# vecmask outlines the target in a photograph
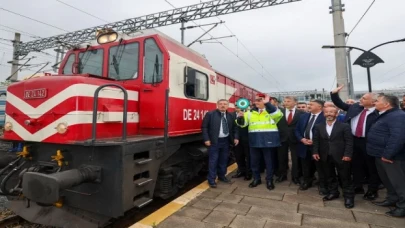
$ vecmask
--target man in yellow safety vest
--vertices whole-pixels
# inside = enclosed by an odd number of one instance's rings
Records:
[[[247,112],[239,112],[236,122],[239,127],[248,127],[251,162],[251,167],[254,179],[248,186],[252,188],[255,187],[261,183],[260,170],[259,172],[260,155],[263,155],[266,167],[266,178],[267,188],[270,190],[274,189],[273,176],[273,153],[277,153],[277,149],[280,145],[280,139],[277,124],[283,116],[281,111],[270,103],[270,99],[269,95],[259,94],[255,96],[255,107]]]

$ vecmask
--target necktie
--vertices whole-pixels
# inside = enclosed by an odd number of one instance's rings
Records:
[[[293,117],[292,113],[294,113],[292,111],[294,110],[289,110],[290,112],[288,116],[287,122],[289,125],[292,121]]]
[[[369,109],[364,109],[360,115],[357,125],[355,133],[356,138],[357,137],[362,137],[363,135],[363,130],[366,114],[368,110]]]
[[[310,132],[312,128],[312,126],[315,120],[315,116],[317,115],[312,115],[312,116],[306,127],[304,135],[306,139],[310,139]]]
[[[229,133],[228,125],[225,117],[225,113],[222,113],[221,121],[223,132],[225,135]]]

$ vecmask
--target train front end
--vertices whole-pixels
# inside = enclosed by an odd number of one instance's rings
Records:
[[[129,85],[82,70],[86,67],[97,70],[95,59],[88,59],[92,65],[86,66],[85,59],[95,57],[104,46],[100,45],[95,49],[87,48],[70,52],[76,57],[69,64],[69,56],[65,60],[71,67],[57,75],[38,77],[14,83],[8,87],[6,102],[4,134],[0,141],[0,192],[8,198],[7,208],[30,222],[60,227],[101,227],[111,219],[122,216],[129,206],[123,202],[124,161],[123,128],[129,137],[138,134],[139,117],[138,104],[139,88],[135,85]],[[100,68],[104,64],[101,57]]]

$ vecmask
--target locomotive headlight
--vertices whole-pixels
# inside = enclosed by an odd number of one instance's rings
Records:
[[[97,32],[97,41],[99,44],[103,44],[112,42],[116,41],[118,37],[118,33],[117,33],[110,29],[111,30],[101,30]]]
[[[68,127],[66,123],[60,123],[55,127],[56,131],[60,134],[62,134],[66,133]]]
[[[5,131],[11,131],[13,127],[12,124],[13,123],[7,122],[6,121],[4,128]]]

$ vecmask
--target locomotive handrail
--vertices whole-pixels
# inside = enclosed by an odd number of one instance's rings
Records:
[[[95,90],[94,97],[93,106],[92,133],[92,137],[91,141],[93,145],[94,144],[96,140],[96,132],[97,122],[98,102],[99,93],[103,88],[107,87],[111,87],[110,86],[119,88],[124,94],[124,102],[123,119],[122,140],[123,141],[125,141],[127,136],[127,127],[126,129],[127,123],[127,109],[128,93],[124,87],[120,85],[116,84],[105,84],[100,86]]]

